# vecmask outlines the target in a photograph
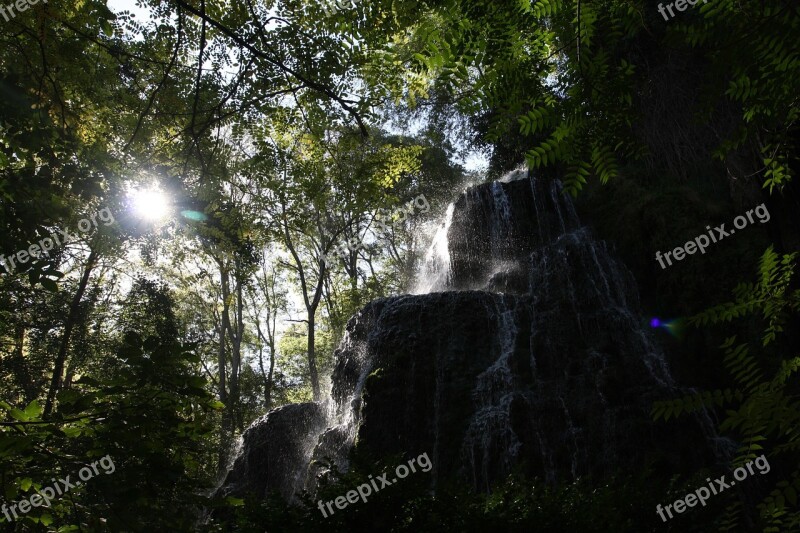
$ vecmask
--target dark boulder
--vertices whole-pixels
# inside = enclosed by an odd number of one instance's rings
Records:
[[[241,448],[230,471],[217,492],[217,496],[225,497],[230,496],[240,497],[249,494],[265,497],[269,492],[278,491],[286,500],[291,499],[297,489],[303,486],[305,472],[310,456],[319,434],[325,427],[326,420],[323,407],[315,403],[303,403],[286,405],[275,409],[253,422],[243,435]]]

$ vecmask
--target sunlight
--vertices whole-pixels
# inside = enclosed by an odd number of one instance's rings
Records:
[[[161,190],[154,188],[139,190],[133,190],[129,193],[133,210],[137,216],[145,220],[154,221],[162,220],[168,216],[170,211],[169,201],[167,195]]]

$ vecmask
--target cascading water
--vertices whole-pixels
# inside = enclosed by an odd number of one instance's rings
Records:
[[[421,269],[421,273],[418,277],[411,292],[413,294],[424,294],[440,290],[448,285],[450,274],[450,260],[447,236],[452,220],[454,204],[450,203],[447,208],[445,219],[438,228],[426,253]]]
[[[412,295],[374,300],[352,318],[336,354],[331,398],[326,405],[304,404],[274,410],[246,435],[243,450],[222,493],[242,493],[242,487],[281,491],[288,498],[302,488],[313,492],[328,460],[344,472],[353,453],[370,457],[430,453],[432,486],[446,479],[469,480],[476,490],[485,491],[514,471],[553,482],[634,471],[653,453],[672,472],[695,463],[702,466],[714,460],[704,438],[705,424],[688,421],[679,435],[671,428],[653,424],[648,414],[654,400],[674,397],[676,390],[664,357],[645,331],[633,277],[579,221],[572,203],[557,181],[537,179],[518,171],[505,179],[466,190],[451,205],[428,250]],[[258,468],[260,453],[269,457],[292,446],[295,454],[278,468]],[[278,433],[293,415],[305,420],[298,431]],[[268,433],[276,443],[264,444]]]
[[[360,419],[361,395],[367,378],[373,366],[373,359],[366,357],[367,345],[361,340],[354,338],[353,332],[358,331],[359,323],[357,319],[350,323],[337,350],[337,354],[345,352],[353,356],[349,358],[339,358],[340,365],[336,367],[341,376],[346,376],[344,386],[334,388],[332,396],[326,403],[325,424],[326,428],[318,438],[309,442],[314,446],[308,468],[304,475],[304,482],[301,488],[313,492],[316,488],[318,479],[331,471],[327,461],[332,461],[340,471],[347,471],[349,464],[347,453],[355,440]]]
[[[477,488],[488,491],[490,487],[488,482],[491,472],[498,469],[509,471],[515,463],[521,443],[511,429],[510,416],[510,406],[514,396],[513,377],[509,364],[516,342],[517,329],[515,323],[514,301],[507,303],[505,299],[501,299],[496,302],[494,312],[498,322],[498,358],[491,366],[478,376],[473,393],[475,412],[467,430],[462,450],[462,454],[470,466],[473,484]]]
[[[512,239],[510,238],[511,220],[511,210],[508,197],[501,183],[496,181],[492,183],[492,195],[493,203],[492,208],[491,241],[491,246],[492,256],[497,257],[506,254],[508,246]]]

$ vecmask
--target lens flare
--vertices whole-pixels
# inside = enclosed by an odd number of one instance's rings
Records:
[[[201,212],[193,210],[184,210],[180,212],[182,216],[190,220],[202,222],[208,219],[207,215]]]
[[[649,322],[651,327],[655,329],[661,328],[668,332],[671,335],[676,338],[681,338],[683,330],[683,323],[682,319],[663,320],[657,317],[652,317]]]

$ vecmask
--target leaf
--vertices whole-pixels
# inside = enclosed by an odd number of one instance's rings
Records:
[[[113,27],[109,21],[104,19],[100,20],[100,25],[103,32],[107,37],[113,37],[114,33]]]
[[[39,281],[44,289],[50,292],[58,292],[58,286],[55,281],[48,278],[42,277]]]
[[[790,502],[792,506],[797,506],[797,493],[792,486],[787,486],[784,490],[784,495],[786,499]]]
[[[30,420],[41,417],[43,409],[39,404],[37,400],[33,400],[26,408],[24,412],[28,419]]]
[[[13,456],[16,454],[25,453],[29,453],[33,446],[33,440],[27,436],[0,434],[0,457],[5,456]]]
[[[26,422],[29,420],[23,411],[18,410],[20,409],[13,408],[9,411],[9,415],[16,420]]]
[[[82,428],[70,426],[66,427],[62,427],[61,430],[66,436],[72,438],[80,436],[83,432]]]

